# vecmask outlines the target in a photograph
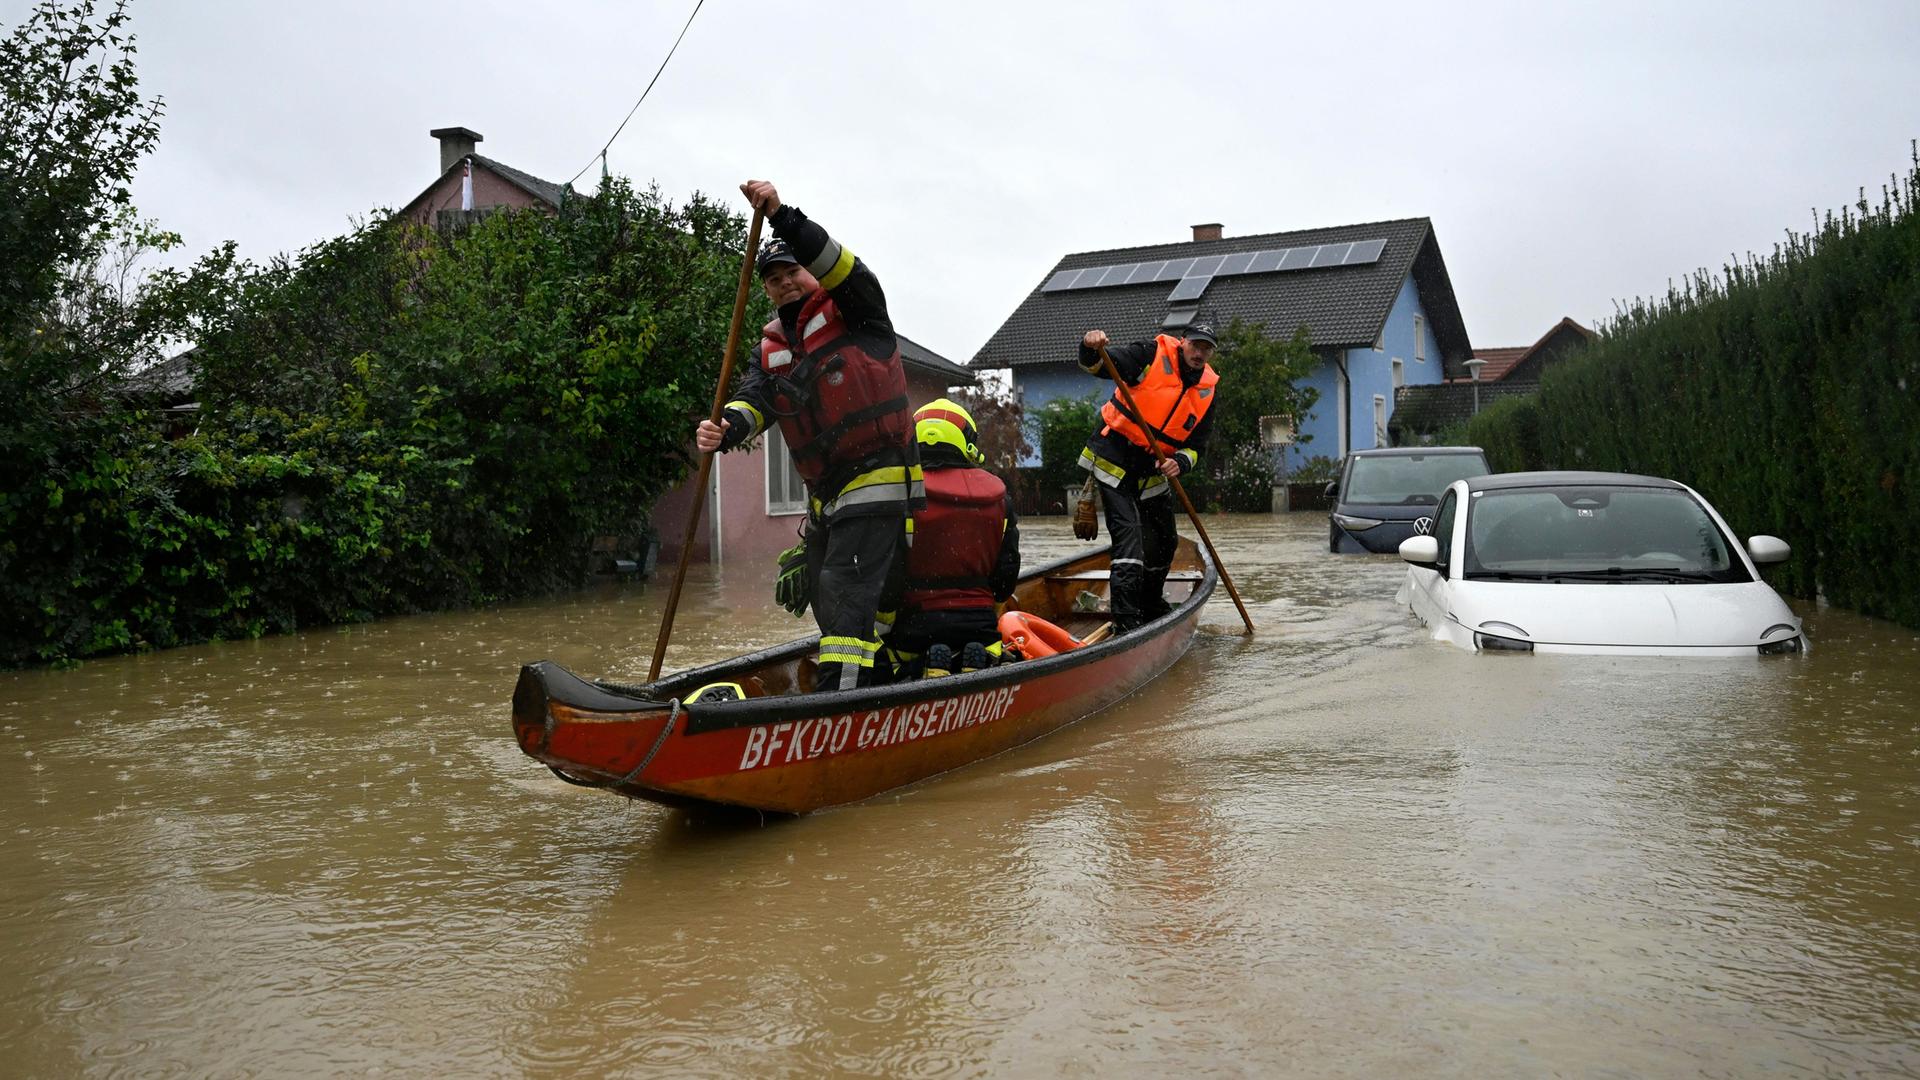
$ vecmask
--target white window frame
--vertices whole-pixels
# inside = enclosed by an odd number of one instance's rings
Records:
[[[1396,391],[1405,385],[1405,363],[1400,357],[1393,357],[1391,363],[1392,388]]]
[[[775,424],[766,430],[763,445],[763,452],[766,458],[764,476],[765,503],[767,516],[777,516],[803,514],[807,512],[806,488],[794,468],[791,454],[787,447],[781,429]],[[794,483],[798,485],[798,500],[776,500],[776,469],[790,473]]]
[[[1423,316],[1415,315],[1412,320],[1414,341],[1414,357],[1417,362],[1424,363],[1426,359],[1425,338],[1425,328]]]
[[[1387,408],[1387,399],[1384,395],[1373,394],[1374,448],[1382,448],[1389,445],[1387,426],[1388,415]]]

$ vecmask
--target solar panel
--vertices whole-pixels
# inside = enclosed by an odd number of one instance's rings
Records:
[[[1084,269],[1081,275],[1072,288],[1079,289],[1084,289],[1098,286],[1109,267],[1102,266]]]
[[[1195,263],[1192,258],[1186,259],[1177,259],[1167,262],[1155,276],[1155,281],[1176,281],[1186,276],[1186,271]]]
[[[1156,282],[1178,282],[1170,301],[1198,299],[1213,277],[1371,264],[1379,260],[1388,242],[1382,238],[1348,243],[1335,243],[1161,261],[1146,261],[1055,272],[1042,287],[1043,293]]]
[[[1347,244],[1330,244],[1321,247],[1311,263],[1311,268],[1319,268],[1340,265],[1351,245]]]
[[[1281,268],[1284,272],[1290,269],[1308,269],[1309,265],[1313,265],[1313,252],[1319,252],[1319,248],[1286,248],[1286,258],[1281,259]]]
[[[1343,261],[1343,265],[1356,265],[1369,264],[1377,262],[1387,243],[1383,238],[1356,242]]]
[[[1220,267],[1215,271],[1215,275],[1236,275],[1246,272],[1253,259],[1253,253],[1240,253],[1226,256]]]
[[[1285,250],[1266,250],[1255,253],[1251,263],[1245,273],[1263,273],[1277,270],[1284,255]]]
[[[1162,328],[1183,328],[1192,324],[1198,314],[1198,309],[1194,307],[1172,308],[1163,319]]]
[[[1183,278],[1168,298],[1169,303],[1198,300],[1211,280],[1211,276],[1198,276]]]

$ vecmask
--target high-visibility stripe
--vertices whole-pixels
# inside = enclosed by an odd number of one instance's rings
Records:
[[[1143,500],[1149,498],[1167,495],[1171,489],[1165,477],[1155,474],[1143,484],[1139,496]]]
[[[1176,452],[1176,456],[1184,458],[1187,470],[1190,471],[1197,466],[1198,454],[1196,450],[1189,448],[1184,448]]]
[[[852,252],[836,242],[830,241],[830,247],[822,253],[821,260],[825,260],[829,252],[835,253],[831,263],[824,273],[814,274],[824,289],[831,290],[845,281],[850,274],[855,262],[855,257]]]
[[[792,363],[792,352],[788,349],[781,349],[768,354],[765,359],[765,366],[770,369],[788,366]]]
[[[816,314],[806,325],[801,334],[803,347],[807,338],[811,338],[826,326],[827,322],[825,312]]]
[[[829,652],[823,650],[818,655],[818,662],[822,664],[829,663],[839,663],[865,667],[871,667],[874,662],[872,657],[857,653],[847,653]]]
[[[1110,565],[1133,565],[1144,566],[1143,560],[1134,558],[1110,558]]]
[[[1091,448],[1083,448],[1078,464],[1080,467],[1093,473],[1096,479],[1108,486],[1117,488],[1125,477],[1125,469],[1096,455]]]
[[[836,497],[823,504],[819,499],[811,500],[815,513],[823,517],[829,517],[846,507],[924,499],[924,469],[918,464],[911,466],[886,466],[858,475],[844,486]]]
[[[746,414],[750,422],[750,429],[747,436],[749,438],[763,430],[765,426],[764,416],[759,410],[749,403],[741,400],[737,400],[726,403],[725,410],[738,410]]]

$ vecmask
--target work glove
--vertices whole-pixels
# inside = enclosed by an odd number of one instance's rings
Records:
[[[805,540],[782,552],[778,557],[775,597],[780,606],[796,617],[803,615],[809,606],[810,598]]]
[[[1074,534],[1079,540],[1088,541],[1096,539],[1098,535],[1098,522],[1096,501],[1098,497],[1095,487],[1096,482],[1090,475],[1082,488],[1073,511],[1072,525]]]

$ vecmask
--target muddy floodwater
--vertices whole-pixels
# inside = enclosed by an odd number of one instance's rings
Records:
[[[1016,751],[868,803],[777,823],[687,814],[564,785],[516,749],[508,709],[518,664],[540,658],[628,681],[644,677],[665,584],[616,586],[562,599],[0,675],[0,1073],[11,1076],[970,1075],[1653,1076],[1912,1075],[1920,1071],[1920,637],[1890,625],[1807,605],[1812,655],[1736,662],[1469,655],[1432,641],[1393,600],[1403,563],[1326,554],[1324,515],[1218,518],[1210,526],[1262,632],[1250,640],[1207,631],[1172,672],[1113,709]],[[796,637],[805,627],[771,606],[766,568],[755,563],[690,580],[669,668]],[[1027,522],[1030,557],[1076,549],[1058,518]],[[1202,619],[1212,632],[1238,625],[1223,590]]]

